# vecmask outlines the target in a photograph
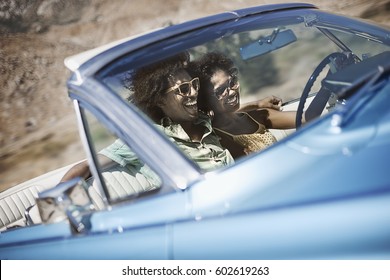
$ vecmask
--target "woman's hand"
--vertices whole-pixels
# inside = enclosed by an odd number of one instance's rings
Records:
[[[269,96],[265,98],[258,101],[258,104],[259,108],[269,108],[277,110],[281,110],[282,108],[282,99],[278,97],[274,96]]]
[[[268,108],[280,111],[282,110],[282,99],[278,97],[274,96],[269,96],[259,100],[247,103],[242,105],[239,111],[244,112],[261,109],[264,108]]]

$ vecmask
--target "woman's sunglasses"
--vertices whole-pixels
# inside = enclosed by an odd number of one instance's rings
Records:
[[[231,90],[237,90],[239,87],[238,77],[236,75],[232,75],[234,76],[231,76],[224,86],[219,87],[219,88],[214,91],[214,94],[218,100],[221,100],[224,96],[225,94]]]
[[[167,89],[165,92],[166,93],[176,90],[175,94],[182,95],[180,96],[186,97],[190,95],[191,95],[191,88],[194,88],[198,92],[200,85],[198,76],[190,81],[181,83]]]

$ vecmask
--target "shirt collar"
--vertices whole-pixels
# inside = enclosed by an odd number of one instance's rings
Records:
[[[165,117],[160,120],[160,124],[158,125],[159,129],[163,131],[168,137],[171,137],[187,141],[191,141],[190,137],[188,135],[182,127],[181,125],[174,122],[168,117]],[[213,131],[212,130],[211,120],[208,115],[205,114],[201,112],[199,112],[198,120],[197,118],[194,122],[194,124],[198,124],[203,126],[206,128],[205,131],[204,135],[202,136],[202,140]]]

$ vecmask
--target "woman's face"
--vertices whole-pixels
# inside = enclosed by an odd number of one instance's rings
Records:
[[[199,83],[198,79],[192,79],[186,70],[182,69],[174,73],[172,77],[169,82],[170,86],[168,90],[165,94],[165,98],[164,102],[160,106],[166,116],[170,118],[173,121],[178,123],[182,122],[193,121],[198,118],[198,112],[197,99],[198,95]]]
[[[239,84],[236,76],[232,76],[227,72],[223,70],[219,69],[210,77],[210,84],[208,90],[208,100],[212,110],[216,112],[233,112],[238,109],[240,105]]]

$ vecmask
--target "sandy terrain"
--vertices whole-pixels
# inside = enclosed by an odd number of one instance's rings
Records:
[[[267,1],[241,0],[216,1],[206,0],[132,0],[95,0],[74,1],[37,0],[32,2],[37,4],[30,11],[29,17],[16,18],[18,25],[1,28],[7,14],[4,5],[0,8],[0,165],[0,191],[41,174],[84,158],[83,150],[79,141],[72,105],[66,93],[66,83],[69,73],[63,65],[64,57],[125,37],[170,24],[174,24],[212,14],[240,8],[265,4],[282,3],[287,1],[271,0]],[[367,19],[388,25],[390,24],[390,0],[373,1],[363,0],[317,0],[309,2],[324,10]],[[60,4],[64,5],[61,10]]]

